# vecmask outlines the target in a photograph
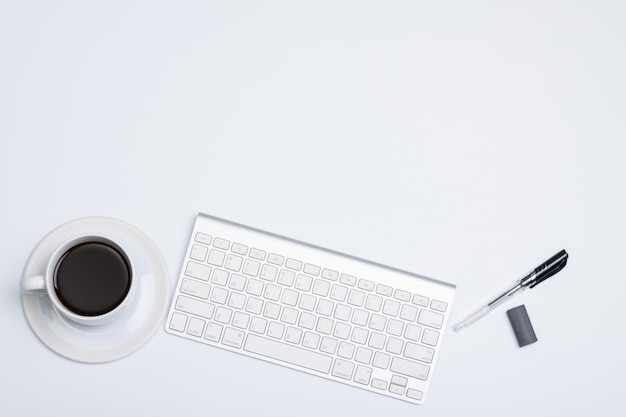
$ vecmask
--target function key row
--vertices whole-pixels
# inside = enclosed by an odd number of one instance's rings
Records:
[[[229,240],[218,237],[213,237],[204,233],[197,232],[195,236],[195,241],[201,244],[208,246],[212,244],[213,247],[224,250],[229,250],[240,255],[248,255],[249,247],[245,245],[235,242],[231,243]],[[259,249],[251,248],[249,256],[256,259],[264,260],[266,255],[265,251]],[[195,249],[200,245],[194,245],[192,248],[192,254]]]
[[[237,254],[246,256],[247,255],[254,259],[265,261],[267,256],[267,262],[276,265],[282,266],[285,261],[284,257],[280,255],[272,253],[268,255],[266,251],[256,248],[249,248],[248,246],[235,242],[231,243],[229,240],[217,237],[213,237],[207,234],[197,232],[195,236],[195,241],[204,245],[211,245],[216,248],[224,250],[230,250]],[[199,245],[193,245],[191,258],[197,260],[201,260],[204,250],[204,257],[206,260],[206,249]],[[293,269],[302,270],[302,262],[295,260],[288,260],[288,267]],[[319,271],[319,267],[311,265],[307,273],[319,274],[314,273],[316,269]]]

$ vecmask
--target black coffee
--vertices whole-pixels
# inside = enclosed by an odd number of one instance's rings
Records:
[[[57,264],[54,277],[54,287],[59,300],[71,311],[82,316],[98,316],[113,310],[120,305],[130,290],[132,276],[130,266],[124,256],[115,248],[106,244],[98,242],[86,242],[70,248],[61,258]]]

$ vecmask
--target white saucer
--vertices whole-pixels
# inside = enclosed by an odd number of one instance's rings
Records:
[[[133,305],[129,305],[122,316],[111,323],[99,326],[86,326],[75,323],[59,315],[46,294],[22,294],[22,303],[25,316],[35,334],[49,348],[60,355],[75,361],[89,363],[102,363],[119,359],[135,351],[148,341],[159,326],[165,314],[169,299],[169,280],[167,267],[157,247],[143,232],[131,225],[119,220],[103,217],[88,217],[69,222],[55,229],[42,239],[31,254],[24,269],[23,276],[32,276],[41,274],[46,267],[46,263],[56,247],[75,236],[86,234],[105,234],[122,243],[133,263],[134,276],[137,280],[136,295]]]

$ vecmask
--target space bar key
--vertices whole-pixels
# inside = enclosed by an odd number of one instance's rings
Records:
[[[332,357],[309,350],[304,349],[277,341],[265,338],[252,334],[248,334],[243,350],[269,358],[323,373],[329,373],[332,363]]]

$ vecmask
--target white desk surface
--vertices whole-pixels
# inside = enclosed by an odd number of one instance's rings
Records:
[[[0,415],[87,415],[286,416],[359,415],[363,416],[626,415],[622,389],[626,368],[623,299],[626,288],[624,257],[626,229],[626,122],[626,6],[620,1],[430,2],[263,2],[137,1],[87,2],[1,1],[0,6],[0,320]],[[47,232],[70,219],[93,215],[114,216],[142,228],[161,249],[175,284],[195,214],[198,210],[457,284],[457,294],[451,317],[453,322],[563,247],[571,254],[565,270],[459,334],[447,331],[426,405],[416,406],[168,335],[162,327],[142,349],[120,361],[101,365],[76,364],[51,352],[33,335],[22,313],[18,282],[30,251]],[[525,303],[540,341],[519,349],[505,315],[505,309]]]

